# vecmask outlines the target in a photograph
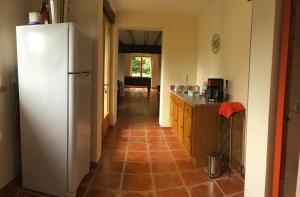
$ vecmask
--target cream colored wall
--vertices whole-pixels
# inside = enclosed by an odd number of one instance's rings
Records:
[[[125,54],[124,61],[124,76],[130,76],[130,66],[129,66],[131,63],[131,56],[127,54]]]
[[[118,80],[124,83],[125,69],[125,58],[126,54],[124,53],[119,53],[118,56]]]
[[[159,67],[159,61],[160,55],[156,54],[152,54],[154,55],[151,55],[152,59],[152,67],[151,86],[153,88],[157,88],[158,85],[160,85],[158,79],[160,70],[159,69],[160,65]]]
[[[248,109],[247,130],[246,164],[245,189],[245,197],[262,196],[271,196],[272,185],[274,146],[274,139],[275,133],[277,93],[278,73],[278,63],[280,44],[281,0],[266,0],[264,1],[253,1],[253,17],[252,28],[251,53],[249,87]]]
[[[249,70],[250,47],[252,4],[251,2],[237,0],[227,1],[212,0],[201,13],[199,23],[199,38],[198,73],[198,77],[197,79],[198,85],[203,86],[203,81],[207,81],[207,78],[214,78],[219,77],[229,81],[229,91],[232,100],[241,102],[247,107],[248,80]],[[211,41],[212,37],[215,33],[219,34],[221,39],[221,47],[219,53],[216,54],[211,51]]]
[[[198,17],[192,16],[168,14],[154,13],[124,12],[118,12],[115,35],[118,35],[118,29],[151,30],[163,31],[162,44],[162,60],[161,79],[160,124],[163,126],[170,126],[169,121],[169,88],[171,84],[185,84],[185,80],[187,73],[189,76],[189,84],[195,84],[197,77],[197,42],[196,42],[198,35]],[[115,52],[115,58],[117,61],[117,49]],[[117,47],[117,42],[114,43]]]
[[[26,24],[28,20],[28,2],[25,0],[0,0],[0,66],[1,84],[7,86],[7,91],[3,92],[0,92],[0,188],[1,188],[16,176],[21,171],[20,166],[20,137],[16,122],[16,96],[17,90],[15,81],[16,77],[16,72],[15,67],[17,63],[16,50],[16,26]]]
[[[30,11],[34,11],[39,12],[41,9],[41,0],[28,0],[29,10]]]
[[[214,0],[207,4],[207,9],[203,10],[203,11],[199,17],[199,24],[198,29],[199,27],[198,40],[198,54],[197,81],[198,85],[202,88],[203,87],[203,83],[207,78],[212,76],[215,77],[221,77],[221,54],[224,50],[222,45],[223,39],[222,32],[222,25],[221,21],[222,11],[222,2]],[[212,36],[216,33],[221,34],[221,49],[218,54],[214,54],[211,50],[211,42]]]
[[[70,21],[77,23],[82,31],[89,37],[93,40],[94,53],[93,58],[93,80],[92,84],[93,88],[92,107],[92,124],[91,147],[91,161],[98,162],[101,156],[102,148],[102,131],[103,109],[103,83],[102,79],[103,73],[103,27],[103,16],[102,12],[103,8],[103,0],[92,0],[88,1],[80,0],[71,0],[70,17]]]
[[[119,64],[119,68],[122,72],[123,69],[123,73],[119,72],[119,76],[118,77],[119,79],[123,78],[121,81],[125,81],[124,80],[124,76],[130,76],[131,72],[130,70],[131,66],[131,61],[132,57],[137,56],[148,56],[152,58],[152,67],[151,86],[152,88],[156,88],[159,83],[159,74],[160,76],[159,61],[160,55],[156,54],[143,54],[135,53],[137,54],[131,53],[124,53],[126,54],[119,53],[119,57],[118,59],[119,61],[123,61],[121,66],[120,62]]]

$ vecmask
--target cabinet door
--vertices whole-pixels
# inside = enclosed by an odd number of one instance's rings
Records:
[[[171,126],[175,134],[177,134],[177,105],[175,96],[171,94],[170,97],[170,117],[169,115],[170,120],[169,120],[171,124]]]
[[[184,123],[183,127],[184,125],[183,132],[183,143],[187,151],[191,154],[191,129],[192,121],[192,117],[189,113],[185,111],[184,116]]]
[[[170,111],[169,118],[169,122],[173,128],[173,118],[174,108],[174,104],[172,96],[172,95],[171,93],[170,100]]]
[[[173,102],[173,114],[172,123],[172,127],[174,131],[175,134],[177,134],[177,123],[178,119],[177,114],[178,116],[178,110],[176,102]]]
[[[177,120],[178,118],[177,123],[177,134],[180,142],[183,143],[184,139],[183,141],[184,130],[183,132],[184,126],[184,108],[180,107],[178,107]]]

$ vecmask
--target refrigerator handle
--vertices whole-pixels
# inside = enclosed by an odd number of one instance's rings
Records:
[[[91,72],[89,71],[83,71],[81,72],[70,72],[67,74],[72,75],[80,75],[85,74],[83,75],[87,76],[91,75]]]

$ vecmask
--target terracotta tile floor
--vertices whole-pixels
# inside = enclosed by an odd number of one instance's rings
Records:
[[[225,176],[215,180],[209,180],[205,168],[196,169],[194,165],[193,161],[170,129],[160,127],[158,121],[158,106],[156,94],[153,91],[149,96],[145,90],[137,89],[133,89],[130,91],[126,91],[124,99],[118,107],[118,122],[116,126],[110,130],[108,134],[103,141],[103,158],[102,163],[91,167],[91,171],[89,175],[85,177],[80,186],[77,193],[77,197],[153,197],[194,197],[243,196],[244,182],[242,178],[234,172],[231,177]],[[11,183],[0,191],[0,196],[7,197],[25,197],[46,196],[22,189],[20,180]]]

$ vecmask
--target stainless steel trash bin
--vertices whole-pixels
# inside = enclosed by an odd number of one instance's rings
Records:
[[[222,154],[215,152],[208,154],[208,162],[209,160],[208,167],[208,174],[209,178],[216,178],[220,176],[222,172],[223,164],[223,158]]]

